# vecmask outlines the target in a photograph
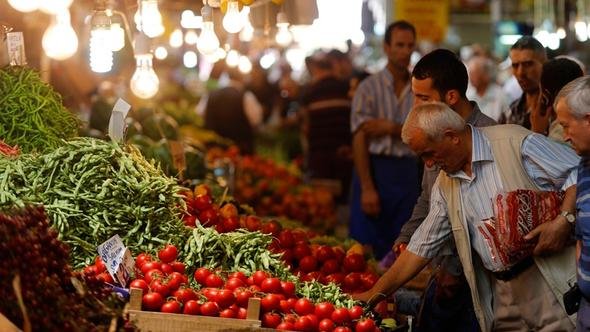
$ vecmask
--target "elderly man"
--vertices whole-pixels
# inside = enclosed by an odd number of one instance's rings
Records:
[[[577,210],[576,230],[577,248],[577,281],[582,294],[578,314],[577,331],[588,331],[590,327],[590,209],[590,76],[583,76],[567,84],[558,94],[555,100],[555,107],[558,123],[562,125],[564,130],[564,139],[571,144],[582,158],[578,167],[577,198],[576,204]]]
[[[561,302],[561,296],[569,288],[567,282],[575,277],[574,246],[568,244],[572,225],[567,221],[575,206],[575,186],[578,158],[572,150],[541,135],[535,134],[519,126],[510,125],[476,128],[466,124],[459,115],[443,103],[419,105],[410,113],[402,130],[402,138],[424,161],[427,166],[439,166],[442,170],[432,190],[430,212],[412,238],[407,248],[370,291],[355,295],[356,299],[376,301],[393,292],[419,272],[438,252],[446,240],[453,236],[465,275],[469,285],[476,315],[482,330],[529,331],[573,331],[574,321],[567,316]],[[531,240],[538,239],[533,255],[508,265],[499,260],[483,234],[478,228],[484,220],[494,219],[493,203],[498,193],[518,189],[547,190],[566,190],[559,217],[538,226],[524,238]]]
[[[466,93],[469,99],[476,102],[484,114],[497,121],[503,116],[507,115],[509,111],[509,102],[507,97],[502,89],[495,81],[495,77],[496,65],[493,60],[485,56],[474,56],[467,62],[467,68],[469,75],[469,86]]]

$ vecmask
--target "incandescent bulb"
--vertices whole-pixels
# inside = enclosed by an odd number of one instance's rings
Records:
[[[42,42],[43,49],[48,57],[57,60],[64,60],[72,56],[77,51],[78,45],[78,38],[70,23],[70,15],[67,9],[54,17],[52,22],[43,35]]]
[[[159,89],[159,80],[153,69],[152,62],[152,54],[139,54],[135,56],[137,65],[136,70],[133,75],[130,82],[130,87],[133,94],[142,99],[149,99],[156,95]]]
[[[170,46],[174,48],[178,48],[182,46],[183,42],[183,34],[182,30],[177,28],[171,33],[169,41]]]
[[[199,36],[198,35],[195,30],[188,30],[185,35],[184,38],[184,42],[189,45],[193,45],[197,44]]]
[[[235,50],[232,49],[228,51],[225,60],[227,65],[232,68],[238,66],[240,57],[240,54]]]
[[[254,34],[254,29],[249,20],[249,18],[240,32],[239,37],[240,41],[247,42],[248,42],[252,41]]]
[[[111,34],[111,47],[112,51],[118,51],[125,47],[125,32],[123,28],[121,27],[120,23],[112,23],[110,28]]]
[[[191,51],[187,51],[183,56],[183,63],[186,68],[194,68],[197,66],[198,62],[197,54],[195,52]]]
[[[22,12],[31,12],[36,10],[39,9],[40,4],[41,0],[8,0],[8,3],[16,10]]]
[[[211,54],[215,52],[219,46],[219,40],[215,34],[214,29],[213,22],[209,21],[204,21],[203,24],[202,30],[197,42],[197,47],[200,52],[205,55]]]
[[[154,51],[154,54],[157,60],[163,60],[167,58],[168,54],[168,52],[166,48],[162,46],[158,46]]]
[[[160,13],[158,7],[158,0],[141,0],[139,9],[134,16],[134,20],[138,31],[143,31],[148,37],[153,38],[159,36],[163,34],[165,30],[162,21],[162,17]]]
[[[246,74],[251,72],[252,68],[252,64],[248,57],[243,55],[239,57],[238,64],[238,68],[241,73]]]
[[[55,0],[51,1],[45,0],[43,1],[39,1],[39,7],[38,9],[48,14],[52,14],[54,15],[68,9],[72,3],[74,1],[72,0]]]
[[[225,30],[230,33],[237,33],[243,28],[244,24],[244,19],[243,15],[239,12],[238,2],[234,0],[229,0],[227,4],[227,10],[224,16],[222,23]]]
[[[292,42],[293,38],[291,33],[286,25],[281,25],[283,26],[279,26],[275,37],[276,42],[280,45],[284,47],[289,45]]]

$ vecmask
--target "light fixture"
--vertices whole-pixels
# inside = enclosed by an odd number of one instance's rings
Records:
[[[191,51],[188,51],[184,53],[183,58],[183,63],[186,68],[194,68],[197,66],[198,60],[197,55],[195,52]]]
[[[90,35],[90,66],[93,71],[99,73],[109,72],[112,68],[113,62],[112,41],[112,37],[110,29],[111,25],[111,22],[105,11],[100,9],[95,11],[92,16],[91,23],[92,27]]]
[[[184,42],[189,45],[196,45],[198,41],[199,37],[196,31],[192,30],[188,30],[184,36]]]
[[[169,43],[169,45],[173,48],[178,48],[182,46],[183,42],[183,33],[181,29],[177,28],[170,34]]]
[[[584,42],[588,40],[588,29],[587,24],[583,21],[579,21],[575,22],[574,27],[577,40],[581,42]]]
[[[159,80],[154,70],[152,61],[153,57],[149,50],[149,40],[146,35],[141,33],[136,37],[135,44],[135,48],[136,70],[133,75],[130,82],[130,88],[134,95],[142,99],[149,99],[156,95],[159,89]]]
[[[22,12],[31,12],[36,10],[39,9],[40,4],[41,0],[8,0],[8,3],[16,10]]]
[[[236,33],[243,29],[244,23],[244,19],[239,10],[238,1],[234,0],[228,0],[227,5],[227,9],[223,19],[222,24],[225,30],[230,33]]]
[[[250,73],[252,69],[252,64],[248,57],[243,55],[239,57],[238,66],[239,71],[244,74]]]
[[[111,47],[112,51],[119,51],[124,48],[125,44],[125,32],[120,23],[115,23],[113,22],[110,27],[111,37]]]
[[[56,14],[68,9],[72,3],[74,1],[72,0],[55,0],[51,1],[45,0],[43,1],[39,1],[39,7],[38,9],[48,14],[56,15]]]
[[[250,7],[248,6],[244,6],[241,12],[241,14],[243,17],[244,26],[241,31],[240,30],[239,37],[240,41],[247,42],[248,42],[252,41],[254,33],[254,29],[250,21],[249,15],[250,11]]]
[[[240,57],[240,54],[235,50],[232,49],[228,51],[225,59],[227,66],[234,68],[234,67],[238,66]]]
[[[138,7],[138,10],[134,16],[134,20],[138,31],[143,31],[149,38],[154,38],[163,34],[165,30],[162,21],[162,17],[159,11],[158,6],[158,0],[140,0],[140,3]]]
[[[203,18],[203,26],[197,42],[197,48],[199,52],[205,55],[211,54],[215,52],[219,46],[219,40],[216,35],[214,31],[214,27],[212,19],[212,12],[211,7],[205,5],[202,9],[201,14]]]
[[[154,55],[156,59],[161,60],[167,59],[168,53],[167,49],[163,46],[158,46],[154,51]]]
[[[293,38],[291,33],[288,28],[289,27],[289,23],[286,16],[284,12],[279,12],[277,15],[276,25],[278,30],[275,36],[275,41],[281,46],[286,47],[292,42]]]
[[[52,23],[43,34],[42,43],[43,49],[48,57],[57,60],[64,60],[72,56],[77,51],[78,45],[78,39],[76,34],[70,23],[70,14],[68,9],[66,9],[59,13],[52,18]]]

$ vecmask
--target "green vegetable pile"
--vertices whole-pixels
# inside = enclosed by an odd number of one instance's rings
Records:
[[[314,303],[329,302],[333,303],[337,307],[343,307],[350,308],[357,303],[347,294],[342,291],[338,285],[331,283],[324,285],[314,280],[300,283],[297,288],[297,295],[308,298]]]
[[[0,69],[0,138],[10,145],[18,145],[21,151],[25,153],[36,151],[41,152],[53,149],[63,144],[62,139],[68,139],[76,136],[78,132],[78,121],[74,114],[70,113],[62,104],[61,96],[48,84],[42,81],[38,73],[32,69],[24,67],[11,66]]]
[[[0,158],[0,209],[15,205],[23,206],[28,202],[44,205],[53,225],[58,231],[61,239],[70,245],[72,264],[77,268],[91,263],[96,255],[96,246],[118,233],[132,251],[150,251],[162,244],[171,243],[180,247],[189,236],[178,216],[185,203],[179,193],[180,188],[173,178],[165,177],[162,172],[146,160],[133,148],[91,138],[77,138],[45,155],[24,155],[17,159]]]

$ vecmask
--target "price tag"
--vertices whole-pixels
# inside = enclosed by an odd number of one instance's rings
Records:
[[[10,65],[15,66],[15,65],[22,66],[26,65],[26,59],[24,41],[23,32],[10,32],[6,34],[6,43],[9,61]]]
[[[130,105],[122,99],[120,97],[115,104],[112,111],[109,123],[108,132],[109,135],[113,141],[120,141],[124,139],[124,136],[126,127],[125,123],[125,119],[130,109]]]
[[[121,239],[117,234],[110,238],[110,239],[98,246],[98,252],[106,267],[109,273],[117,283],[123,287],[126,287],[133,273],[134,261],[129,250],[124,245]]]

